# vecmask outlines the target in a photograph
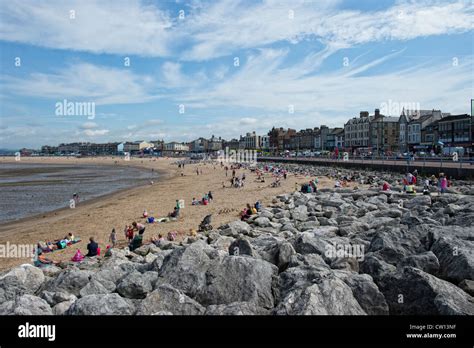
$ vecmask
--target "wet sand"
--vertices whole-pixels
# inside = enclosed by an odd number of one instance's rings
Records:
[[[271,174],[265,174],[266,183],[255,182],[256,175],[245,169],[237,170],[236,175],[246,174],[245,186],[241,188],[230,188],[231,171],[226,174],[219,164],[187,164],[183,172],[175,163],[176,159],[159,158],[149,159],[132,158],[128,161],[118,157],[74,158],[56,157],[28,157],[21,160],[30,163],[66,164],[91,164],[132,166],[151,169],[160,173],[160,179],[152,184],[120,191],[78,204],[75,209],[66,208],[14,222],[3,224],[0,228],[0,244],[34,244],[40,241],[47,241],[59,239],[71,232],[77,237],[81,237],[83,241],[65,249],[49,254],[48,257],[56,261],[69,260],[78,248],[85,252],[89,236],[94,236],[103,250],[108,243],[108,238],[112,229],[116,228],[119,245],[125,246],[124,226],[135,221],[145,223],[141,213],[147,208],[149,216],[160,217],[166,216],[173,208],[177,199],[185,199],[185,208],[181,210],[180,220],[164,223],[146,224],[145,243],[160,233],[164,235],[171,231],[178,231],[178,239],[186,236],[191,228],[196,229],[206,214],[213,214],[212,223],[213,227],[238,219],[240,211],[245,207],[246,203],[252,204],[259,199],[264,205],[269,205],[276,195],[293,191],[296,183],[300,184],[308,181],[310,177],[296,176],[290,173],[287,180],[282,180],[282,186],[271,188]],[[214,199],[209,205],[191,206],[192,198],[200,199],[207,191],[212,191]],[[19,264],[32,262],[30,259],[10,259],[0,259],[0,269],[5,269]],[[332,187],[333,181],[326,178],[320,178],[320,187]],[[14,162],[14,157],[0,157],[0,163]],[[196,175],[197,166],[202,171],[202,175]],[[226,188],[221,187],[224,181]]]

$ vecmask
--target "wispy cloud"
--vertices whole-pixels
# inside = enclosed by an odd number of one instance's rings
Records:
[[[99,105],[104,104],[116,104],[139,103],[147,102],[156,98],[149,91],[154,84],[153,77],[138,75],[129,70],[95,65],[88,63],[79,63],[61,69],[54,73],[33,73],[25,78],[5,75],[1,79],[6,91],[24,96],[37,97],[58,100],[63,98],[82,99],[77,101],[87,101],[94,102]]]

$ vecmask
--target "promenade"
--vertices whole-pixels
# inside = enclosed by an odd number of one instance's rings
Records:
[[[409,162],[403,159],[365,158],[357,159],[353,158],[346,161],[341,159],[337,159],[306,157],[258,157],[258,162],[277,162],[322,165],[327,166],[338,166],[348,168],[357,168],[362,169],[367,168],[381,170],[385,170],[403,173],[416,170],[421,174],[436,175],[443,171],[447,175],[457,179],[470,179],[474,178],[474,166],[473,162],[459,161],[456,162],[448,159],[436,159],[438,160],[420,158]]]

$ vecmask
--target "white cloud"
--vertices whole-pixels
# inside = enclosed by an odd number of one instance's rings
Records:
[[[175,35],[168,31],[172,25],[172,20],[167,14],[155,6],[134,1],[99,1],[93,0],[81,1],[77,0],[65,2],[60,0],[44,2],[22,1],[5,1],[0,8],[0,39],[4,40],[20,42],[53,48],[76,50],[96,53],[133,54],[151,56],[164,56],[168,54],[168,48]],[[70,11],[75,11],[72,19]]]
[[[90,137],[101,136],[105,135],[109,133],[109,130],[105,129],[101,129],[95,130],[87,129],[83,131],[83,134]]]
[[[156,96],[151,95],[149,91],[154,85],[153,79],[149,76],[138,75],[126,69],[119,69],[85,63],[79,63],[67,67],[54,73],[33,73],[25,78],[9,76],[3,76],[2,81],[5,86],[5,90],[20,95],[53,99],[57,101],[66,98],[75,102],[94,102],[99,105],[112,104],[143,103],[155,99]]]
[[[469,0],[455,2],[435,1],[400,2],[389,8],[378,11],[366,12],[338,9],[339,1],[297,1],[289,3],[284,1],[263,1],[255,4],[245,1],[226,0],[194,4],[193,9],[183,20],[178,20],[178,14],[161,9],[165,4],[154,5],[136,0],[120,1],[53,1],[43,2],[19,0],[4,2],[0,9],[0,39],[54,48],[113,54],[168,57],[177,56],[186,60],[205,60],[230,54],[240,49],[264,47],[279,41],[294,43],[307,39],[315,39],[334,49],[375,41],[388,40],[406,40],[424,36],[464,32],[472,29],[473,6]],[[75,19],[70,19],[70,10],[75,10]],[[189,47],[184,53],[179,51],[182,47]],[[290,18],[290,9],[295,17]]]
[[[98,125],[94,122],[84,122],[86,123],[82,124],[80,128],[85,130],[89,129],[93,129],[98,127]]]

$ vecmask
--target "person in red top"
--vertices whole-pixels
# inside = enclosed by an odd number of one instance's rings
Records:
[[[390,190],[390,185],[385,181],[383,184],[383,186],[382,190],[385,191],[386,191]]]

